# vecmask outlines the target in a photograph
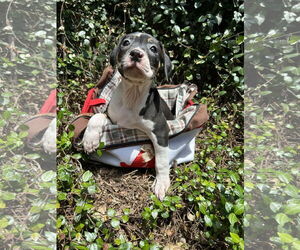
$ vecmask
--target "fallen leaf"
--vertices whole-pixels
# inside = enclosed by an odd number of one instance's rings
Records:
[[[107,208],[107,206],[105,205],[101,205],[103,206],[100,206],[96,209],[99,213],[104,214],[106,214]]]
[[[163,249],[164,250],[183,250],[183,248],[178,244],[179,245],[168,244],[170,245],[166,245]]]
[[[194,221],[195,219],[195,215],[194,215],[189,212],[188,211],[187,216],[188,220],[190,221]]]
[[[166,230],[165,231],[166,235],[171,236],[175,233],[171,230],[169,229],[168,229]]]

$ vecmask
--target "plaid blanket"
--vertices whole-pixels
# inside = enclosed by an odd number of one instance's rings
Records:
[[[175,111],[175,119],[167,121],[170,129],[169,133],[169,137],[173,137],[181,133],[203,125],[207,121],[208,117],[206,110],[206,105],[202,105],[191,103],[187,103],[192,92],[196,93],[197,89],[196,85],[179,84],[181,85],[175,85],[164,87],[163,86],[158,88],[159,93],[162,99],[164,99],[170,109]],[[102,131],[101,140],[104,144],[104,148],[111,148],[122,147],[130,145],[145,144],[151,143],[147,135],[140,130],[123,128],[115,124],[110,124],[105,127],[104,131]],[[106,113],[109,103],[111,99],[112,93],[121,81],[121,76],[117,70],[109,81],[97,92],[96,98],[106,99],[106,103],[93,107],[93,113]],[[85,123],[73,121],[74,126],[81,127],[78,132],[75,133],[75,145],[77,149],[82,149],[81,141],[84,130],[87,124],[87,121],[93,114],[86,114],[79,117],[85,119]]]

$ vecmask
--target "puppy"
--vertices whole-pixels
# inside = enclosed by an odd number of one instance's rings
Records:
[[[169,130],[167,121],[175,118],[165,102],[161,99],[157,89],[153,87],[154,80],[159,72],[163,73],[168,81],[172,67],[170,59],[166,53],[162,44],[156,39],[149,34],[136,32],[124,36],[120,41],[111,54],[110,59],[111,65],[115,67],[121,75],[121,81],[113,93],[108,109],[108,115],[111,122],[125,128],[138,129],[146,133],[152,142],[155,153],[155,162],[156,178],[152,187],[156,196],[162,201],[165,196],[166,192],[170,185],[170,176],[169,178],[170,167],[168,155],[168,140]],[[104,114],[95,114],[89,122],[83,138],[83,145],[86,152],[90,153],[98,148],[101,135],[101,131],[106,124],[107,120]]]

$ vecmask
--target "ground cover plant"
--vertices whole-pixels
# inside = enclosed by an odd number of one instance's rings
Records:
[[[37,114],[52,88],[56,87],[55,60],[56,55],[54,47],[55,43],[55,3],[50,1],[8,1],[2,0],[0,4],[0,27],[1,31],[0,40],[0,241],[1,249],[54,249],[56,244],[56,168],[55,155],[50,156],[38,151],[33,151],[24,145],[29,131],[21,124],[26,120]]]
[[[245,193],[246,199],[245,232],[245,244],[251,248],[276,249],[300,249],[299,226],[300,219],[299,170],[299,84],[300,78],[299,63],[299,44],[300,40],[299,23],[300,4],[295,1],[280,1],[270,4],[260,0],[245,6],[248,14],[245,23],[246,38],[245,43],[245,70],[248,77],[245,92],[245,139]]]
[[[58,107],[58,133],[57,146],[58,216],[57,220],[58,236],[58,248],[63,249],[212,249],[220,248],[243,249],[243,219],[244,208],[243,175],[243,40],[243,5],[241,1],[186,1],[182,0],[162,1],[116,1],[104,2],[92,0],[83,1],[68,0],[58,3]],[[108,56],[119,35],[139,30],[150,33],[162,41],[171,58],[174,68],[171,82],[175,84],[187,82],[196,84],[200,91],[194,101],[209,105],[210,119],[206,127],[197,138],[196,158],[193,162],[175,167],[171,172],[172,185],[167,197],[161,202],[151,193],[150,188],[154,178],[154,170],[132,170],[115,168],[107,166],[93,166],[84,162],[85,155],[74,150],[70,144],[74,133],[67,125],[80,111],[88,90],[94,86],[108,62]]]

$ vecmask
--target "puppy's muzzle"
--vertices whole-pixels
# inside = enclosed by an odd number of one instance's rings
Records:
[[[139,50],[135,49],[133,50],[129,53],[130,57],[131,60],[135,62],[140,62],[143,57],[144,57],[144,53]]]

